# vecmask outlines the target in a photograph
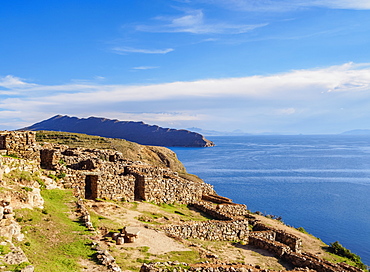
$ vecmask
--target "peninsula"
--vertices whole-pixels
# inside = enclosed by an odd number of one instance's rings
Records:
[[[160,127],[155,125],[149,125],[142,122],[122,121],[96,117],[80,118],[67,116],[57,115],[51,118],[21,129],[22,130],[26,130],[37,131],[41,130],[70,132],[87,134],[111,138],[118,138],[145,145],[161,146],[174,147],[172,146],[189,147],[209,147],[214,146],[214,143],[206,139],[205,137],[198,133],[187,130],[180,130]]]

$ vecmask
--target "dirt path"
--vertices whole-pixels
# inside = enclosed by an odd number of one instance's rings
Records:
[[[118,247],[128,248],[149,247],[149,253],[158,255],[173,251],[190,251],[184,245],[167,236],[164,232],[154,230],[148,228],[141,222],[137,218],[143,214],[140,211],[158,212],[154,205],[147,203],[139,203],[136,211],[107,202],[102,202],[93,204],[98,207],[93,207],[95,212],[116,222],[124,226],[136,227],[140,231],[139,236],[134,243],[126,243]]]

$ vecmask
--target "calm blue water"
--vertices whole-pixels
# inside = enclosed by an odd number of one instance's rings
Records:
[[[246,204],[251,211],[260,211],[266,214],[282,216],[284,222],[295,227],[303,227],[310,233],[320,238],[327,244],[338,241],[353,252],[361,256],[362,260],[365,264],[370,265],[370,136],[358,136],[327,135],[323,136],[250,136],[228,137],[206,137],[216,143],[217,147],[207,148],[172,148],[186,167],[188,172],[195,174],[214,186],[218,194],[231,198],[237,203]]]

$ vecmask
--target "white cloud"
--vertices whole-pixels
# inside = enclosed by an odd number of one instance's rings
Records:
[[[26,88],[32,86],[36,86],[36,84],[32,84],[24,82],[21,78],[10,75],[8,75],[4,77],[0,77],[0,87],[3,87],[8,89],[15,88]]]
[[[355,9],[359,10],[363,9],[367,10],[370,9],[370,2],[367,0],[316,0],[313,0],[309,1],[300,1],[300,5],[307,6],[318,6],[336,9]]]
[[[297,0],[293,1],[287,0],[230,0],[226,2],[222,0],[201,0],[201,2],[217,3],[226,7],[240,10],[251,11],[268,11],[277,12],[288,11],[297,9],[301,8],[314,7],[321,7],[333,9],[345,9],[362,10],[366,10],[370,9],[370,2],[367,0],[301,0]]]
[[[258,28],[266,26],[268,24],[254,24],[250,25],[244,24],[232,24],[221,22],[216,22],[206,23],[205,21],[204,14],[202,10],[187,10],[185,14],[181,16],[177,17],[164,17],[162,16],[154,18],[158,21],[163,21],[167,23],[163,24],[139,25],[135,29],[139,31],[150,32],[168,32],[177,33],[175,32],[198,34],[239,34],[248,32]]]
[[[127,113],[107,112],[103,112],[102,116],[114,119],[124,120],[139,121],[145,120],[146,122],[155,124],[164,123],[176,122],[183,121],[189,121],[202,120],[206,118],[206,116],[202,114],[193,114],[190,112],[185,111],[181,112],[159,112],[161,113],[153,112]]]
[[[260,75],[239,78],[209,79],[187,82],[177,82],[137,86],[93,84],[37,85],[25,82],[23,96],[9,98],[0,100],[0,108],[5,116],[0,115],[0,122],[6,124],[10,113],[14,113],[14,117],[22,121],[14,122],[15,129],[21,127],[18,123],[23,125],[27,121],[31,124],[56,114],[66,114],[78,116],[100,116],[114,119],[139,120],[168,127],[175,126],[182,127],[197,126],[197,122],[214,120],[214,124],[218,126],[227,126],[233,123],[238,126],[245,121],[262,126],[277,126],[282,123],[287,124],[294,118],[294,122],[304,122],[305,118],[319,122],[326,120],[338,120],[338,114],[350,114],[347,118],[358,116],[364,116],[369,119],[367,112],[370,105],[370,64],[361,64],[347,63],[342,65],[313,69],[291,71],[284,73],[264,76]],[[39,92],[37,98],[32,93],[37,91]],[[17,84],[13,84],[14,90],[18,90]],[[338,113],[340,108],[347,109]]]
[[[277,111],[277,114],[290,115],[296,113],[296,109],[294,108],[286,108],[282,109],[278,109]]]
[[[214,79],[210,79],[188,82],[176,82],[152,85],[134,86],[119,85],[87,84],[43,85],[38,85],[25,83],[25,88],[29,91],[58,91],[58,93],[53,95],[44,95],[43,99],[36,98],[43,103],[90,103],[106,103],[123,101],[151,101],[184,98],[198,98],[241,97],[263,99],[275,98],[276,99],[282,99],[281,94],[291,94],[290,100],[295,97],[299,98],[303,94],[308,92],[312,94],[319,94],[323,92],[345,92],[370,91],[370,64],[362,64],[346,63],[346,64],[324,68],[320,68],[307,70],[296,70],[285,73],[263,76],[255,76],[236,78]]]
[[[175,50],[173,48],[161,49],[142,49],[127,47],[115,47],[111,49],[113,50],[112,51],[118,54],[136,53],[149,54],[166,54]]]
[[[137,66],[139,67],[134,67],[131,69],[138,70],[145,70],[156,69],[160,67],[158,66]]]

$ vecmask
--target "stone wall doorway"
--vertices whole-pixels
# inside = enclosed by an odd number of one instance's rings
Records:
[[[86,175],[85,182],[85,199],[96,199],[98,196],[98,175]]]
[[[1,136],[0,137],[0,150],[5,149],[6,149],[6,137],[7,136],[3,135]]]

